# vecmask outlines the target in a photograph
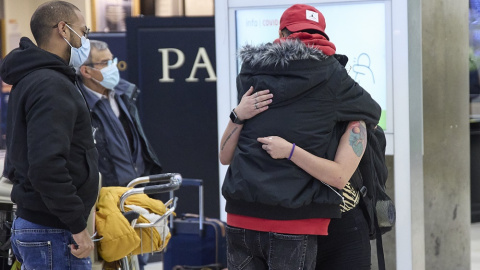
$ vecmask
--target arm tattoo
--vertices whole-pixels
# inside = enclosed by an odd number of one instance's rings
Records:
[[[235,127],[232,131],[228,136],[225,141],[222,145],[221,150],[222,152],[224,149],[226,144],[234,133],[237,131],[238,127]]]
[[[359,157],[361,156],[366,146],[366,129],[363,123],[362,123],[358,121],[351,124],[351,128],[350,132],[349,143],[351,146],[356,155]]]

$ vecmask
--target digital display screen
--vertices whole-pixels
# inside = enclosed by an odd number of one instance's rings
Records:
[[[392,89],[388,79],[387,36],[386,3],[381,1],[373,2],[347,2],[331,4],[322,4],[312,5],[324,15],[326,22],[326,33],[335,45],[337,53],[346,55],[349,59],[346,68],[350,76],[359,84],[372,95],[382,108],[382,115],[379,125],[387,131],[387,112],[393,108],[388,108],[388,89]],[[236,34],[236,41],[237,51],[246,44],[255,45],[271,42],[278,38],[279,32],[280,17],[287,7],[245,8],[235,10]],[[238,66],[237,73],[241,64],[237,62]]]

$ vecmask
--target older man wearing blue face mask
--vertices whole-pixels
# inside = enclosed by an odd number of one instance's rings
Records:
[[[99,162],[99,169],[102,176],[102,186],[124,186],[130,181],[137,177],[161,172],[161,166],[145,135],[138,116],[135,100],[139,90],[136,86],[120,78],[116,60],[104,41],[91,40],[91,52],[87,60],[81,67],[77,73],[79,77],[79,88],[84,95],[92,115],[92,123],[95,130],[95,142],[100,155]]]
[[[98,154],[94,144],[89,111],[81,94],[75,84],[75,71],[86,59],[89,53],[88,29],[83,16],[77,7],[65,1],[52,1],[43,4],[37,8],[31,18],[30,27],[37,45],[24,36],[20,41],[19,47],[6,56],[0,67],[0,75],[5,82],[13,85],[8,105],[7,126],[7,155],[5,161],[4,175],[13,182],[11,197],[13,202],[17,204],[16,218],[12,227],[12,246],[15,256],[22,264],[22,269],[69,269],[74,266],[78,269],[91,269],[91,263],[88,257],[94,246],[86,227],[88,216],[96,200],[98,188]]]
[[[139,119],[135,101],[139,91],[136,86],[120,78],[116,59],[108,48],[108,44],[102,41],[90,40],[91,50],[87,60],[80,68],[77,73],[79,77],[79,86],[91,111],[92,117],[92,123],[95,130],[95,142],[100,156],[98,165],[102,178],[102,186],[125,186],[129,181],[141,176],[160,173],[162,169],[157,157],[149,143],[145,135]],[[146,263],[147,256],[139,256],[141,270]]]

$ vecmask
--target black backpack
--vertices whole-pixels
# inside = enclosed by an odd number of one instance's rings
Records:
[[[376,239],[377,253],[379,269],[385,269],[385,265],[382,240],[382,235],[392,229],[395,223],[396,213],[394,203],[387,194],[385,184],[388,177],[388,171],[385,158],[386,140],[383,129],[379,126],[372,128],[367,128],[367,147],[357,170],[351,182],[354,187],[361,192],[361,199],[360,203],[369,225],[370,235],[371,240]]]

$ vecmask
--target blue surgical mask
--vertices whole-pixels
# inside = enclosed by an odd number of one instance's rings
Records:
[[[71,54],[69,64],[71,66],[78,70],[82,64],[86,61],[89,55],[90,51],[90,42],[85,36],[81,36],[79,35],[67,24],[66,26],[78,36],[81,40],[81,47],[77,48],[73,47],[64,37],[64,39],[68,44],[71,48]]]
[[[118,84],[120,79],[118,67],[117,69],[117,62],[118,62],[117,58],[112,59],[114,60],[109,60],[108,65],[100,70],[102,74],[103,78],[103,80],[99,82],[101,85],[108,89],[112,89]]]

